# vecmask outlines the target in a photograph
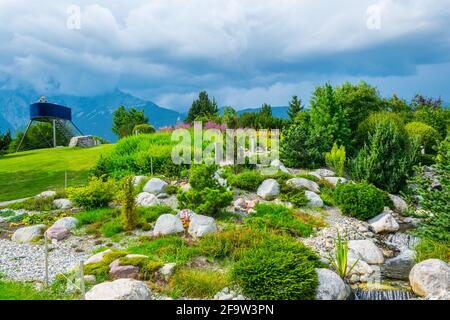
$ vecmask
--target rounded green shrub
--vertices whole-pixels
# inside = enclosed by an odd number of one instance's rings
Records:
[[[417,122],[412,122],[408,123],[405,127],[406,132],[410,137],[419,141],[420,145],[424,147],[426,153],[430,153],[433,151],[433,147],[437,145],[437,144],[441,138],[437,130],[430,126],[424,123],[415,121]]]
[[[338,184],[334,192],[333,196],[335,204],[340,208],[343,214],[365,220],[372,218],[379,214],[383,211],[385,204],[385,192],[366,182],[362,182],[360,183],[354,183]]]
[[[232,175],[227,179],[229,184],[237,188],[248,191],[256,191],[260,184],[264,181],[264,177],[257,171],[253,170],[245,171],[236,175]]]
[[[83,187],[68,188],[66,192],[70,200],[74,202],[76,206],[81,207],[85,209],[94,209],[98,208],[107,207],[109,203],[115,198],[117,190],[116,182],[111,179],[105,181],[101,178],[91,177],[87,185]]]
[[[317,274],[315,270],[320,264],[317,257],[312,250],[290,237],[275,237],[263,243],[259,247],[250,249],[244,252],[240,260],[233,266],[232,273],[232,278],[242,289],[244,294],[252,299],[265,300],[311,300],[315,298],[318,281]]]

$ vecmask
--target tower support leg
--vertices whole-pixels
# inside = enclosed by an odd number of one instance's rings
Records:
[[[33,120],[30,120],[20,142],[16,150],[16,152],[20,152],[19,151],[26,136],[33,122]]]
[[[55,149],[57,147],[56,134],[56,120],[54,119],[52,120],[53,126],[53,145]]]

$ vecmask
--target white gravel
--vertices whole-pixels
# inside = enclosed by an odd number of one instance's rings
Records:
[[[11,279],[25,281],[23,280],[44,281],[45,277],[44,259],[45,255],[44,245],[40,244],[18,244],[10,240],[0,239],[0,273]],[[93,243],[84,241],[80,237],[73,237],[58,243],[49,245],[50,250],[49,255],[49,275],[50,281],[54,278],[56,274],[67,272],[79,264],[81,260],[86,260],[91,254]],[[83,252],[78,252],[74,249],[78,248],[83,248]]]

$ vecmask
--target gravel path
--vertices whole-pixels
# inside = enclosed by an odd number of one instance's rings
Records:
[[[9,240],[0,239],[0,273],[11,279],[18,280],[31,280],[44,281],[45,277],[44,262],[45,252],[44,245],[38,244],[18,244]],[[77,265],[82,260],[86,260],[91,254],[93,243],[81,239],[73,236],[68,239],[58,243],[49,245],[50,250],[49,257],[49,275],[50,281],[54,278],[56,274],[67,272]]]

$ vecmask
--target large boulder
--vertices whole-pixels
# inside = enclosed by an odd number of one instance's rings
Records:
[[[393,203],[395,210],[396,211],[400,213],[401,213],[407,210],[408,208],[408,206],[406,202],[400,197],[396,195],[389,194],[389,197]]]
[[[371,229],[376,233],[385,233],[394,232],[399,230],[399,225],[396,220],[391,213],[392,212],[389,208],[385,208],[384,212],[380,214],[369,220],[368,221],[369,224]]]
[[[155,224],[154,231],[153,229],[153,233],[155,236],[162,235],[166,235],[180,233],[184,231],[184,228],[180,218],[174,215],[170,214],[164,214],[160,216],[159,216]]]
[[[96,263],[102,261],[103,258],[105,254],[113,252],[111,249],[107,249],[107,250],[100,252],[96,254],[95,254],[89,258],[84,262],[85,266],[87,264]]]
[[[286,184],[291,187],[296,189],[300,189],[304,188],[316,193],[320,193],[320,189],[319,185],[315,182],[307,179],[301,178],[294,178],[287,180]]]
[[[68,209],[72,208],[73,204],[72,203],[69,199],[56,199],[53,201],[53,205],[59,209]]]
[[[349,297],[350,289],[339,276],[334,272],[328,269],[318,268],[316,270],[318,277],[319,282],[319,286],[317,287],[316,300],[345,300]]]
[[[72,217],[64,217],[59,219],[52,225],[59,225],[65,227],[68,231],[76,229],[78,224],[78,220],[76,218]]]
[[[338,183],[343,183],[341,184],[347,183],[347,179],[342,177],[323,177],[324,181],[325,180],[335,187],[336,187]]]
[[[278,182],[274,179],[266,179],[268,180],[264,180],[262,184],[258,187],[257,194],[262,198],[266,200],[272,200],[276,198],[279,195],[280,191],[280,187]]]
[[[19,243],[28,243],[37,240],[42,237],[43,234],[46,227],[45,225],[41,224],[40,225],[36,225],[20,228],[16,230],[12,236],[12,241]]]
[[[350,251],[351,251],[356,255],[369,264],[382,264],[384,261],[384,257],[382,252],[372,241],[368,240],[350,240],[348,243],[348,247]]]
[[[415,261],[415,251],[408,249],[400,252],[396,257],[388,259],[385,262],[382,266],[381,271],[384,276],[392,279],[407,280],[409,276],[410,272],[414,265]]]
[[[158,197],[153,194],[146,192],[142,192],[137,195],[135,201],[137,206],[143,207],[147,207],[155,205],[159,203]]]
[[[86,294],[86,300],[149,300],[151,297],[151,293],[145,282],[139,281],[132,279],[120,279],[110,282],[104,282],[100,284],[96,285],[90,290]]]
[[[197,237],[201,237],[207,234],[216,232],[217,231],[217,227],[214,218],[202,215],[195,214],[190,220],[188,231],[192,236]]]
[[[86,148],[93,147],[99,144],[99,143],[93,136],[89,135],[85,136],[76,136],[71,138],[69,145],[69,147],[77,147]]]
[[[443,261],[436,259],[429,259],[416,264],[412,269],[409,275],[409,279],[412,289],[417,295],[424,296],[439,296],[448,294],[450,291],[450,266]]]
[[[323,207],[324,204],[322,198],[321,200],[320,196],[313,192],[308,190],[305,190],[305,196],[307,197],[308,201],[307,205],[313,207]]]
[[[62,225],[55,225],[55,224],[46,230],[45,235],[50,239],[54,239],[59,241],[68,238],[70,235],[70,231],[67,229]]]
[[[163,180],[158,178],[152,178],[146,183],[143,189],[144,192],[147,192],[153,194],[157,194],[164,193],[168,184]]]

